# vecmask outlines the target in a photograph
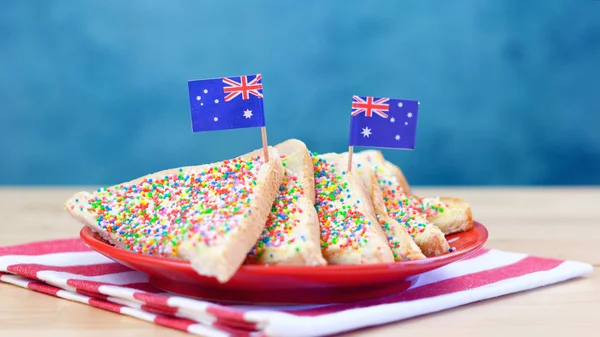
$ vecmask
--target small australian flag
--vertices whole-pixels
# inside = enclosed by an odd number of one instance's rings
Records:
[[[354,146],[383,148],[406,149],[414,149],[419,102],[412,100],[381,98],[366,96],[353,96],[350,131],[350,136],[349,145]]]
[[[265,126],[261,74],[188,81],[189,97],[193,132],[200,132]]]

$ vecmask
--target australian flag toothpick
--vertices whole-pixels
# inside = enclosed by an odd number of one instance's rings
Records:
[[[349,146],[356,146],[401,149],[414,149],[419,102],[413,100],[393,99],[385,98],[353,96],[350,131],[350,135]]]
[[[199,132],[246,128],[261,127],[262,138],[265,161],[268,161],[267,140],[263,105],[262,78],[261,74],[249,75],[188,81],[189,97],[193,132]]]
[[[188,82],[192,127],[193,132],[200,132],[265,126],[261,74],[244,76],[196,80]]]

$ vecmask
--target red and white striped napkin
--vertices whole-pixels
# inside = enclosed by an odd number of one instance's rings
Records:
[[[490,249],[484,249],[465,259],[421,275],[416,284],[406,291],[387,297],[348,304],[310,305],[287,307],[240,306],[226,306],[164,293],[150,285],[145,275],[114,262],[100,254],[90,250],[78,238],[33,243],[16,246],[0,248],[0,281],[54,296],[90,305],[102,309],[134,317],[164,326],[198,335],[213,336],[253,335],[258,336],[323,336],[388,323],[443,310],[482,300],[556,283],[584,275],[592,271],[592,266],[584,263],[552,259]]]

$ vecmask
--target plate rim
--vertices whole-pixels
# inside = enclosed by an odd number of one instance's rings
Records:
[[[477,221],[473,220],[473,227],[467,231],[450,234],[449,236],[456,235],[477,229],[480,233],[476,242],[472,245],[464,249],[434,257],[430,257],[422,260],[416,260],[387,263],[360,264],[350,265],[327,265],[317,266],[295,265],[252,265],[242,264],[235,273],[244,272],[255,274],[263,272],[265,273],[288,274],[308,272],[323,272],[346,271],[361,272],[377,271],[385,269],[398,269],[409,268],[412,266],[420,266],[442,261],[442,262],[450,257],[455,258],[444,266],[461,260],[483,248],[489,237],[489,232],[485,226]],[[135,260],[134,263],[159,264],[163,266],[167,265],[179,269],[187,269],[194,271],[189,261],[157,256],[153,256],[137,253],[119,248],[95,237],[94,232],[87,226],[83,226],[80,230],[80,239],[91,249],[119,263]],[[198,274],[199,276],[210,277],[205,275]]]

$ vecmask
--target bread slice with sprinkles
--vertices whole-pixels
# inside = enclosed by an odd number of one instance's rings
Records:
[[[319,155],[313,154],[315,188],[316,198],[315,206],[319,220],[321,232],[321,247],[323,255],[329,264],[357,264],[390,263],[394,262],[394,257],[387,240],[386,235],[378,221],[369,195],[361,179],[354,171],[346,172],[346,163],[340,154],[329,153]]]
[[[310,154],[305,144],[298,139],[290,139],[274,146],[280,154],[285,171],[283,180],[262,234],[257,243],[249,253],[246,263],[251,264],[286,265],[305,265],[310,266],[325,265],[326,261],[323,257],[320,246],[320,229],[315,207],[314,170]]]
[[[80,192],[71,197],[65,204],[67,211],[77,220],[117,247],[142,254],[190,261],[192,268],[201,275],[214,277],[221,282],[227,282],[234,275],[259,237],[264,228],[284,175],[284,169],[278,151],[272,147],[268,148],[269,161],[265,163],[263,156],[250,154],[217,163],[171,169],[155,173],[124,183],[100,189],[92,193]]]
[[[377,218],[387,236],[388,241],[394,255],[395,260],[399,262],[413,260],[419,260],[427,258],[411,236],[407,231],[407,227],[397,221],[389,215],[383,198],[382,189],[379,185],[377,178],[369,162],[367,162],[363,156],[353,156],[352,170],[355,170],[365,185],[369,194],[374,207]],[[347,160],[348,153],[343,153],[344,160]]]
[[[368,157],[378,165],[383,168],[398,180],[405,194],[410,195],[412,199],[411,202],[418,204],[427,220],[437,227],[446,235],[471,229],[473,225],[471,206],[465,201],[459,198],[449,197],[424,198],[411,194],[409,185],[404,176],[400,168],[385,159],[380,151],[374,150],[361,151],[359,156]]]
[[[372,202],[377,205],[379,212],[387,212],[389,218],[379,218],[385,228],[393,228],[396,234],[391,241],[403,239],[403,234],[399,233],[396,224],[403,225],[406,231],[412,238],[423,254],[427,257],[442,255],[448,253],[451,249],[442,231],[426,219],[427,210],[423,206],[420,199],[406,194],[400,181],[393,170],[383,162],[383,157],[380,151],[372,150],[367,150],[353,154],[353,161],[358,172],[368,185],[379,186],[379,192],[371,195],[376,199]],[[409,248],[405,254],[410,254],[414,251]],[[402,258],[402,249],[397,254]],[[396,222],[389,222],[390,218]],[[370,174],[374,176],[373,181]]]

